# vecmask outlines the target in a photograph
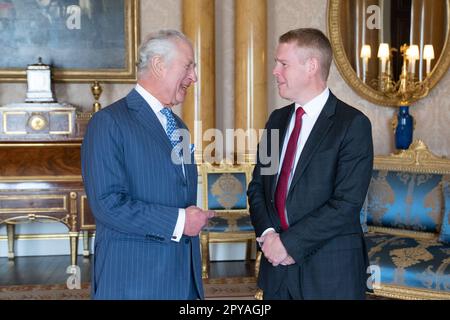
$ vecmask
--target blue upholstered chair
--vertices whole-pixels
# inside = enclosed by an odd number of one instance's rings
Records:
[[[366,240],[371,264],[380,267],[380,286],[374,288],[374,293],[383,296],[405,299],[450,299],[450,196],[449,184],[450,176],[450,160],[433,155],[421,141],[415,141],[409,149],[393,155],[375,157],[373,174],[365,204],[361,213],[362,228],[366,231]]]
[[[202,254],[202,274],[204,278],[208,278],[210,257],[209,252],[209,243],[234,242],[246,242],[246,261],[249,261],[251,257],[252,247],[255,243],[255,235],[253,227],[250,220],[247,197],[246,193],[248,184],[251,178],[253,167],[251,164],[234,165],[230,164],[221,164],[216,166],[209,163],[204,163],[200,165],[203,190],[202,194],[203,198],[203,208],[216,211],[216,216],[208,221],[208,225],[201,234]]]

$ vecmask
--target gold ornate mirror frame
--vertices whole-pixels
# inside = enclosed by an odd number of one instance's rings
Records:
[[[399,106],[398,100],[387,97],[381,92],[374,89],[366,84],[359,78],[348,60],[344,47],[342,37],[342,32],[340,22],[341,7],[344,0],[328,0],[328,33],[333,50],[335,63],[340,73],[349,86],[357,92],[361,96],[365,98],[369,101],[376,104],[386,106]],[[430,90],[434,87],[447,71],[450,65],[450,0],[447,0],[447,37],[440,57],[431,73],[427,78],[428,86]]]

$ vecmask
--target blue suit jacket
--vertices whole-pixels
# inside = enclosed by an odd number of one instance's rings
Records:
[[[98,299],[184,299],[188,297],[189,286],[192,272],[201,298],[203,298],[199,237],[183,237],[179,243],[171,240],[178,217],[178,209],[196,204],[197,192],[197,170],[191,153],[191,164],[185,164],[185,176],[180,165],[174,164],[171,160],[172,147],[164,129],[147,103],[136,91],[132,90],[127,96],[95,114],[89,123],[82,147],[82,173],[87,196],[96,221],[95,256],[92,275],[92,297]],[[182,121],[177,117],[179,127],[186,128]]]

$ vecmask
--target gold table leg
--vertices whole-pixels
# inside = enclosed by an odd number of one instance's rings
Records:
[[[89,238],[89,232],[86,230],[84,230],[83,233],[83,256],[85,257],[89,257],[90,255]]]
[[[202,278],[205,279],[209,277],[209,234],[206,232],[202,232],[200,236],[201,243],[202,257]]]
[[[15,229],[15,225],[13,224],[6,224],[7,226],[7,234],[8,252],[8,258],[9,260],[13,260],[15,255],[14,254],[14,241]]]
[[[71,263],[71,265],[77,265],[77,261],[78,243],[78,232],[69,232],[70,242]]]

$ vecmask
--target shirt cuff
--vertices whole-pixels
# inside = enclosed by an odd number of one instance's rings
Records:
[[[270,232],[275,232],[276,234],[276,230],[273,228],[267,228],[261,235],[260,237],[262,237],[269,233]],[[258,241],[259,246],[262,247],[263,243],[264,242],[260,241],[262,242]]]
[[[272,231],[276,233],[276,230],[273,228],[267,228],[261,235],[261,237],[265,236],[268,232],[269,234],[269,231]]]
[[[178,242],[180,241],[183,234],[184,227],[185,223],[185,219],[186,215],[185,210],[180,208],[178,211],[178,217],[177,222],[175,227],[174,232],[171,239],[173,241]]]

